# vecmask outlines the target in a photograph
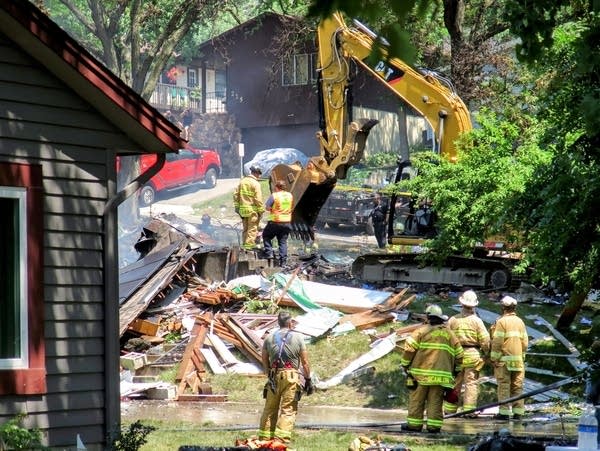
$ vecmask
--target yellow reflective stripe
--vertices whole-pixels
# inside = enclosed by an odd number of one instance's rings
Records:
[[[411,367],[411,372],[413,375],[420,376],[446,377],[452,378],[452,373],[448,371],[428,369],[412,368]]]
[[[443,424],[443,420],[439,420],[427,418],[427,423],[428,427],[429,425],[434,426],[440,428]]]
[[[403,366],[408,366],[410,364],[411,360],[403,358],[400,359],[400,364]]]
[[[450,403],[446,401],[444,401],[443,404],[443,409],[445,413],[453,413],[457,412],[458,408],[458,405],[456,404]]]
[[[490,358],[493,360],[498,360],[502,356],[501,352],[493,351],[490,354]]]
[[[411,426],[422,426],[424,423],[423,419],[408,417],[407,418],[407,424]]]
[[[286,439],[290,439],[291,437],[291,431],[286,430],[278,428],[276,428],[275,431],[275,436],[281,438]]]
[[[421,349],[429,349],[442,350],[447,352],[454,356],[456,356],[460,351],[447,344],[442,343],[430,342],[421,342],[420,345]]]
[[[405,345],[404,349],[407,350],[412,351],[410,350],[415,351],[418,349],[419,349],[419,343],[411,336],[409,336],[405,341]]]
[[[523,360],[522,355],[505,355],[501,357],[500,360],[506,362],[520,362]]]

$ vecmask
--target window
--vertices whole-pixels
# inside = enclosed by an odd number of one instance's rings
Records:
[[[224,99],[226,96],[226,89],[227,85],[226,78],[226,71],[215,70],[215,95],[217,99]]]
[[[299,54],[297,55],[293,55],[287,58],[284,58],[282,65],[282,83],[284,86],[299,85],[306,85],[316,80],[316,54]]]
[[[0,273],[8,275],[0,286],[0,298],[5,302],[0,302],[0,320],[2,324],[0,331],[0,369],[15,368],[26,368],[28,364],[27,309],[26,297],[27,289],[27,282],[24,265],[27,253],[25,210],[26,202],[26,188],[0,187],[0,209],[3,213],[3,219],[0,223],[0,236],[5,237],[4,250],[0,255]]]
[[[196,69],[188,68],[188,78],[187,82],[188,86],[192,88],[197,86],[197,71]]]
[[[0,286],[0,374],[0,394],[39,394],[46,392],[45,371],[45,356],[43,326],[44,301],[42,280],[43,276],[43,215],[39,214],[43,209],[42,176],[41,166],[4,163],[0,163],[0,210],[2,214],[0,221],[0,233],[4,236],[3,251],[0,255],[0,272],[3,276]]]

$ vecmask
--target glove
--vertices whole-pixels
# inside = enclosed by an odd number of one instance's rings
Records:
[[[409,375],[408,371],[408,367],[402,366],[401,365],[400,369],[403,375],[406,377]]]
[[[315,390],[314,386],[312,383],[312,382],[311,378],[307,378],[306,377],[305,382],[304,390],[307,396],[309,396],[313,394]]]

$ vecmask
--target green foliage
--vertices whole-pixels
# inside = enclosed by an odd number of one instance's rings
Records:
[[[0,450],[11,449],[19,450],[30,449],[48,449],[41,445],[42,433],[37,429],[28,429],[21,426],[20,423],[26,418],[26,414],[19,414],[0,426]]]
[[[142,424],[139,420],[130,424],[125,432],[121,431],[115,439],[111,448],[114,451],[138,451],[148,440],[147,435],[156,430],[155,426]]]
[[[415,154],[411,159],[419,172],[419,176],[408,181],[401,182],[394,188],[397,192],[410,191],[419,199],[430,199],[438,218],[439,235],[428,244],[440,259],[452,253],[469,253],[476,243],[492,236],[500,234],[513,243],[520,237],[512,230],[519,230],[519,222],[511,213],[513,199],[522,193],[527,182],[536,168],[548,161],[549,154],[535,145],[534,137],[539,130],[533,118],[519,122],[506,120],[489,111],[484,110],[477,116],[479,127],[463,137],[458,153],[458,162],[454,163],[428,153]]]
[[[537,59],[535,70],[543,77],[540,85],[541,103],[540,111],[543,128],[539,141],[541,146],[554,149],[554,158],[538,168],[516,206],[515,213],[522,219],[530,246],[529,256],[536,267],[541,281],[554,280],[567,289],[574,288],[583,294],[599,282],[600,246],[600,221],[595,211],[600,190],[600,164],[599,141],[600,119],[598,115],[600,92],[600,54],[597,43],[600,26],[598,15],[583,11],[575,2],[558,2],[569,7],[571,21],[552,29],[552,47],[542,41],[523,44],[532,48],[530,62],[536,54],[544,56]],[[543,2],[533,2],[546,11],[551,17],[555,8]]]
[[[164,342],[167,343],[175,343],[180,341],[181,339],[181,334],[178,330],[177,332],[170,332],[164,336]]]

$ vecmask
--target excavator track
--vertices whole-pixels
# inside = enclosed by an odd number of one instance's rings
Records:
[[[373,253],[359,256],[352,264],[352,272],[353,276],[365,282],[378,283],[416,283],[467,286],[482,289],[493,289],[498,290],[511,288],[513,284],[513,274],[512,269],[516,260],[505,258],[490,258],[451,256],[441,266],[423,265],[417,260],[418,254],[397,254]]]

